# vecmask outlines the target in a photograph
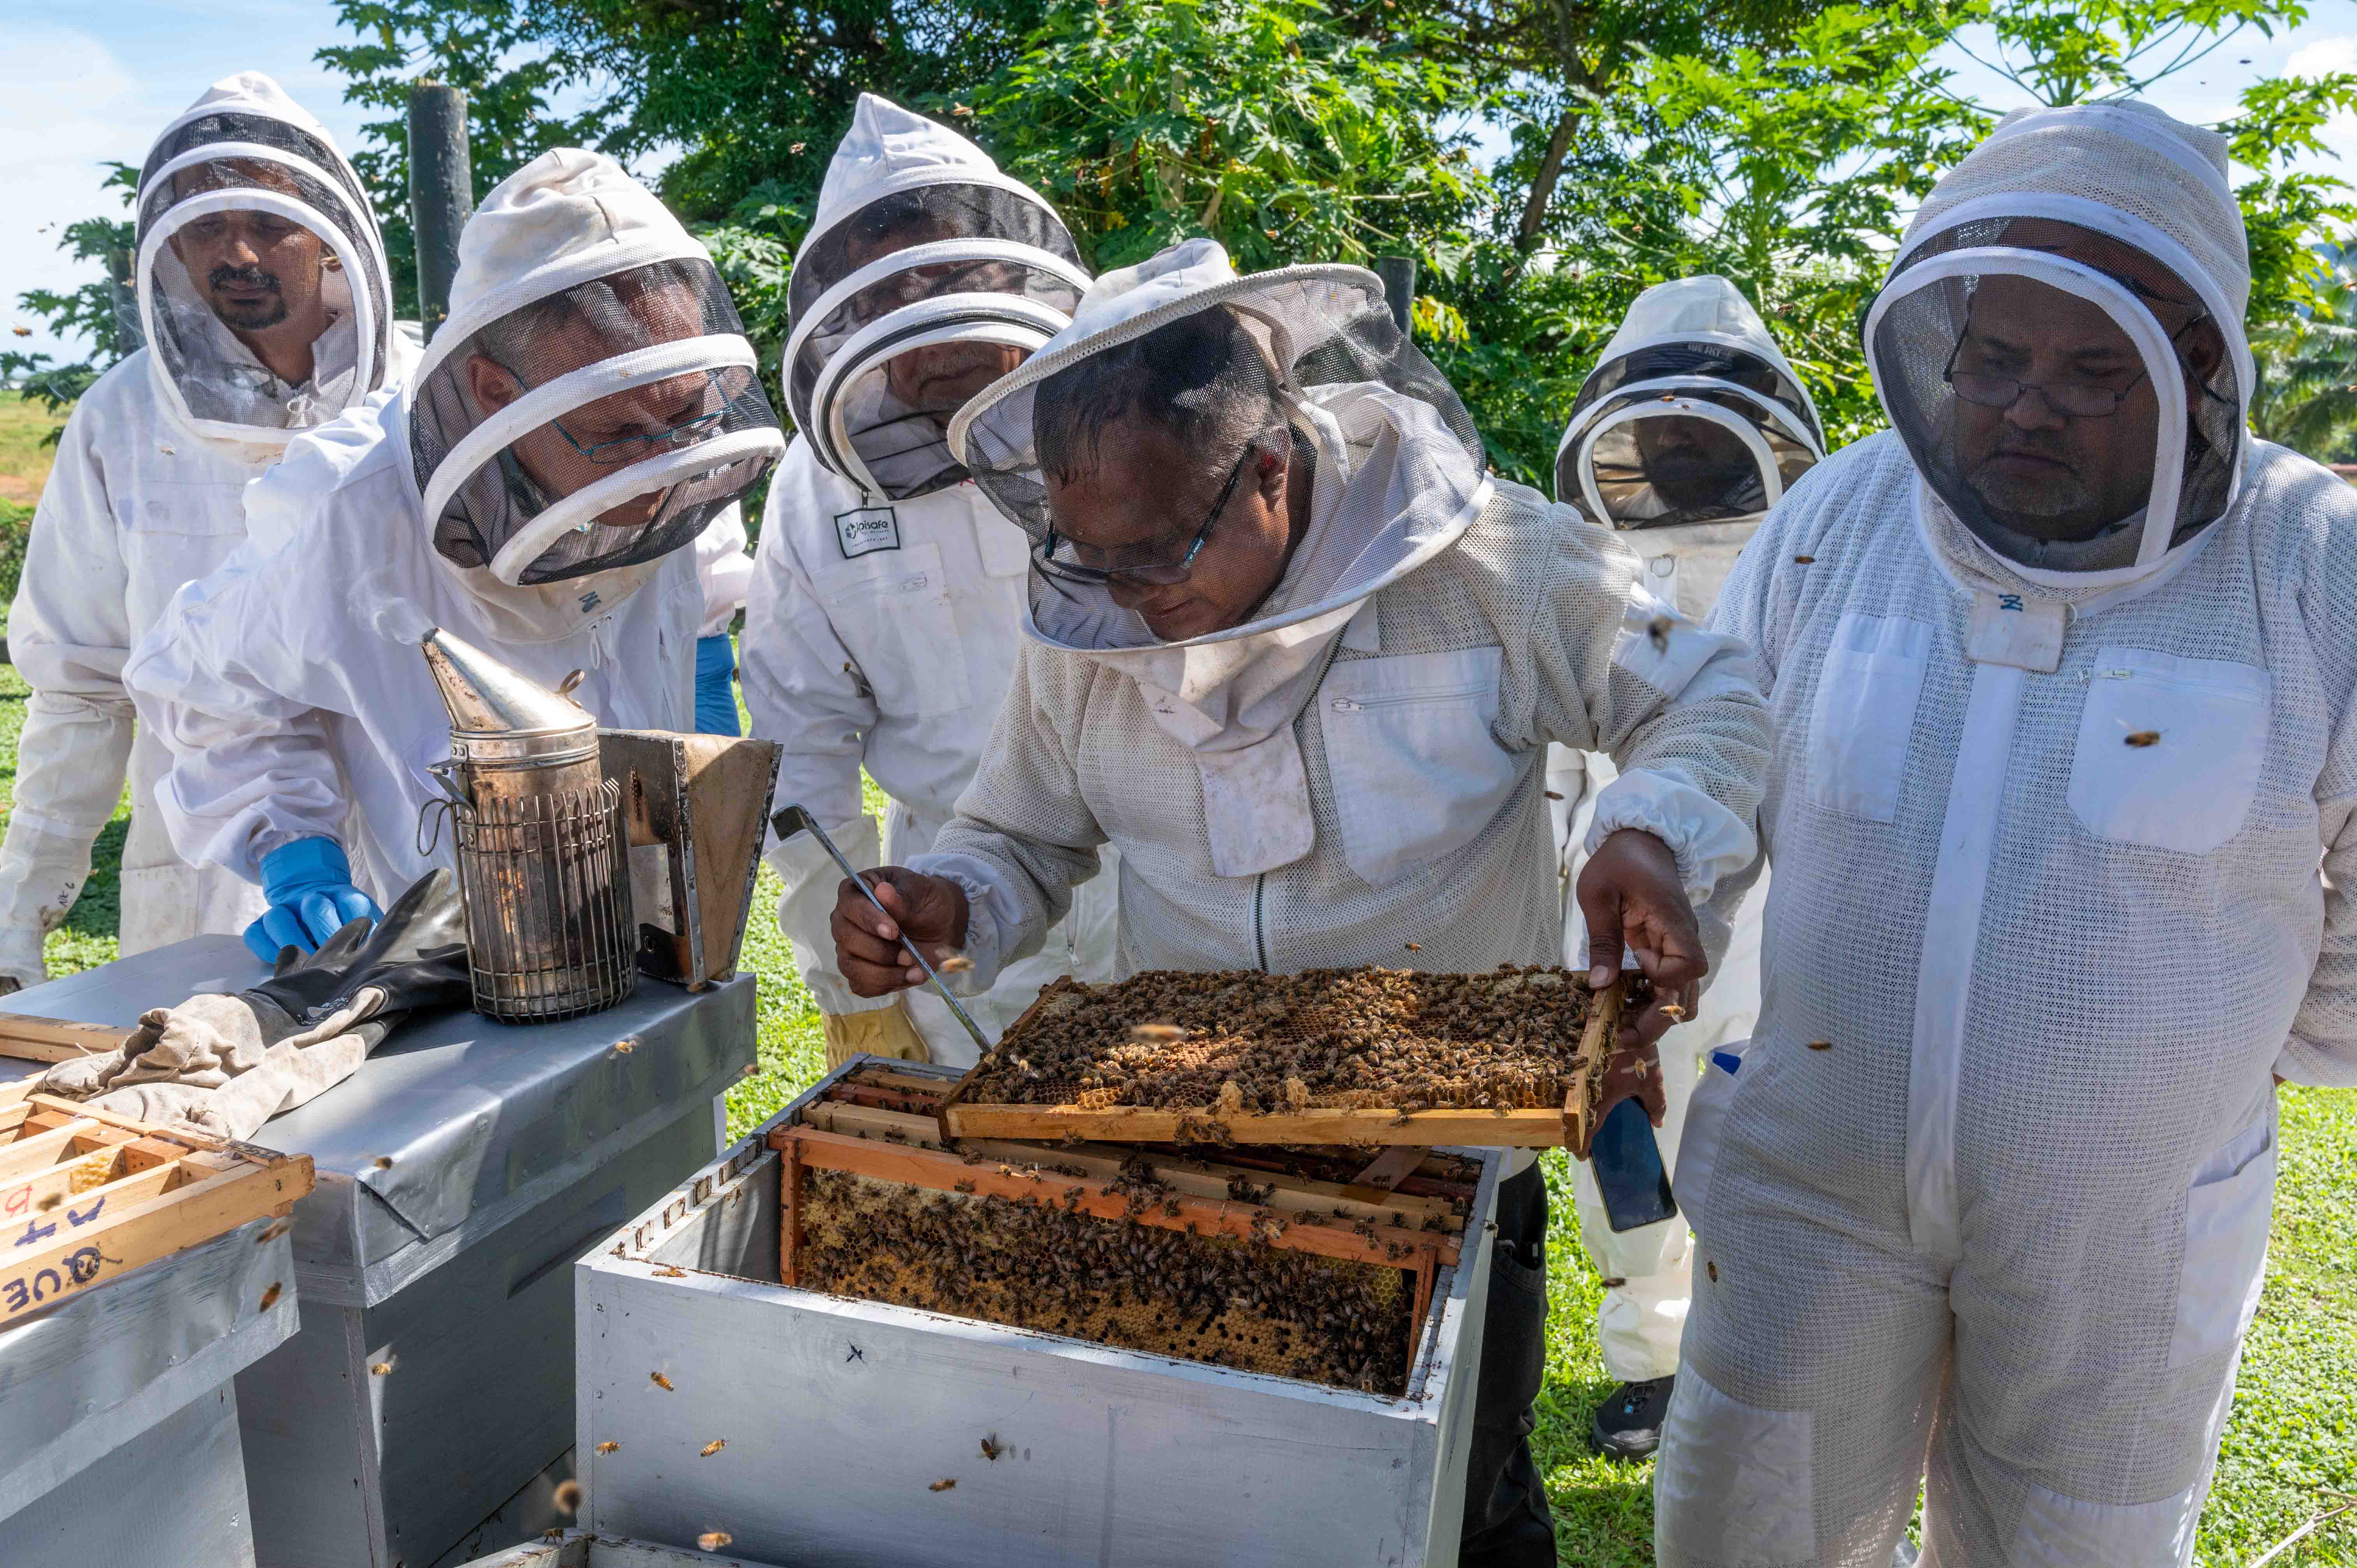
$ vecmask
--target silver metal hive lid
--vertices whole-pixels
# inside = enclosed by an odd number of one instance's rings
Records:
[[[459,638],[436,627],[422,639],[421,650],[450,715],[453,759],[471,761],[553,762],[596,752],[596,718],[568,696],[548,690]]]

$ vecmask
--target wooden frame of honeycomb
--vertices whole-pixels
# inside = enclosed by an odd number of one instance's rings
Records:
[[[1121,1143],[1344,1145],[1582,1146],[1601,1090],[1601,1069],[1622,1007],[1639,1004],[1636,979],[1593,999],[1583,976],[1558,969],[1503,969],[1487,975],[1449,975],[1365,969],[1276,976],[1241,971],[1183,976],[1160,971],[1095,988],[1069,979],[1052,983],[958,1085],[941,1112],[946,1137],[1079,1138]],[[1485,1019],[1512,1014],[1526,997],[1534,1028],[1493,1044],[1447,1036],[1448,1019],[1424,1036],[1393,1020],[1392,1035],[1412,1061],[1451,1053],[1474,1077],[1431,1080],[1415,1090],[1426,1104],[1365,1104],[1368,1095],[1278,1076],[1306,1034],[1347,1059],[1355,1019],[1333,1017],[1330,997],[1372,985],[1408,998],[1412,1025],[1428,994],[1480,998]],[[1204,1085],[1230,1070],[1212,1097],[1180,1105],[1136,1103],[1142,1082],[1188,1055],[1186,1079]],[[1137,1017],[1141,985],[1176,988],[1186,1000],[1146,1010],[1190,1016],[1197,1026]],[[1049,1035],[1095,1035],[1084,1067],[1092,1083],[1069,1074],[1074,1059],[1068,1041],[1050,1046]],[[1056,1102],[1009,1098],[1010,1079],[1042,1080]],[[1560,1019],[1566,999],[1577,999],[1579,1037],[1573,1043]],[[1532,1084],[1560,1085],[1561,1101],[1534,1101]],[[1054,1069],[1034,1069],[1028,1057],[1060,1050]],[[1314,1004],[1298,1009],[1285,999],[1289,992]]]
[[[780,1283],[975,1317],[1133,1349],[1382,1393],[1403,1392],[1429,1326],[1437,1274],[1458,1262],[1470,1187],[1448,1156],[1429,1156],[1392,1192],[1361,1197],[1340,1180],[1132,1149],[978,1141],[947,1148],[937,1125],[945,1083],[874,1065],[860,1068],[767,1139],[781,1156]]]

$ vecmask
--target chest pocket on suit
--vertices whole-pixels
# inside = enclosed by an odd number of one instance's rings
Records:
[[[1818,676],[1803,762],[1804,800],[1823,809],[1884,823],[1895,821],[1918,703],[1931,652],[1932,628],[1921,620],[1854,614],[1842,616]]]
[[[2240,831],[2254,800],[2269,736],[2271,681],[2266,670],[2232,661],[2189,659],[2137,650],[2106,647],[2097,651],[2080,724],[2068,794],[2071,810],[2086,831],[2100,839],[2195,854],[2214,851]]]
[[[155,452],[140,454],[124,471],[111,465],[107,475],[109,506],[118,529],[118,544],[129,579],[135,635],[146,629],[181,584],[211,574],[242,542],[246,533],[242,485],[233,467],[178,460]]]
[[[1337,662],[1328,672],[1318,693],[1325,748],[1347,864],[1359,877],[1378,887],[1398,881],[1469,843],[1488,824],[1514,786],[1525,759],[1500,746],[1491,730],[1499,714],[1501,649],[1484,648]]]
[[[959,650],[955,621],[938,544],[924,542],[869,554],[814,575],[814,585],[842,641],[851,650],[881,709],[896,716],[927,718],[963,710],[974,701],[970,679]]]

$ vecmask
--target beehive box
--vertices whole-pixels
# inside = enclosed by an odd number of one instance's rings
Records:
[[[1580,973],[1507,966],[1488,973],[1458,974],[1361,967],[1297,973],[1146,972],[1114,984],[1091,985],[1067,978],[1052,983],[956,1087],[942,1120],[951,1135],[1237,1144],[1576,1146],[1601,1090],[1600,1070],[1621,1007],[1641,1004],[1645,983],[1634,975],[1598,999]]]
[[[1359,1213],[1386,1211],[1278,1171],[1196,1165],[1157,1151],[1154,1189],[1096,1150],[931,1150],[899,1109],[951,1087],[954,1073],[862,1061],[838,1072],[578,1266],[578,1454],[587,1494],[582,1525],[596,1531],[672,1541],[726,1532],[732,1552],[758,1561],[900,1565],[1419,1563],[1454,1559],[1487,1283],[1499,1155],[1454,1151],[1432,1162],[1464,1181],[1409,1175],[1401,1199],[1436,1196],[1458,1229],[1377,1225],[1371,1252]],[[1347,1239],[1362,1268],[1388,1268],[1407,1295],[1396,1372],[1380,1332],[1361,1369],[1322,1381],[1285,1375],[1301,1343],[1211,1358],[1201,1341],[1179,1354],[1082,1338],[1119,1311],[1073,1318],[1071,1334],[985,1320],[970,1289],[958,1313],[781,1283],[789,1255],[816,1269],[834,1220],[789,1211],[785,1174],[816,1150],[854,1170],[803,1164],[802,1177],[844,1176],[903,1187],[920,1208],[991,1199],[1037,1220],[1114,1220],[1122,1246],[1254,1245],[1251,1229]],[[1414,1239],[1433,1262],[1421,1308],[1413,1262],[1386,1252]],[[947,1189],[892,1176],[944,1159],[953,1171]],[[1225,1326],[1269,1337],[1273,1313]],[[1415,1188],[1464,1187],[1461,1216],[1449,1197]],[[1135,1203],[1175,1226],[1135,1224]],[[1323,1265],[1325,1253],[1295,1248],[1287,1255]],[[867,1275],[832,1283],[875,1288]]]

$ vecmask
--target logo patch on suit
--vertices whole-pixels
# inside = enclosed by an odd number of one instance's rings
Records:
[[[860,509],[836,515],[834,519],[840,550],[845,559],[854,559],[866,553],[902,548],[895,510],[889,507]]]

